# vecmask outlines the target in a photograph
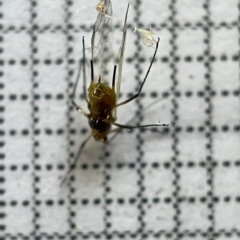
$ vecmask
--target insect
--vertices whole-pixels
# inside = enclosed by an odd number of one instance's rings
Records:
[[[118,101],[120,90],[122,74],[122,67],[123,63],[127,28],[127,19],[129,7],[129,4],[128,4],[125,16],[122,39],[120,48],[116,62],[113,69],[112,82],[111,86],[109,86],[102,81],[102,72],[98,72],[98,78],[94,80],[94,65],[100,63],[100,65],[104,67],[104,65],[101,61],[105,51],[110,23],[112,14],[112,5],[110,0],[104,0],[101,4],[104,8],[103,10],[104,14],[100,10],[94,25],[91,40],[91,54],[92,54],[90,63],[91,69],[91,81],[86,93],[86,87],[84,87],[84,95],[87,102],[89,113],[84,110],[75,102],[74,98],[79,79],[80,71],[80,67],[74,88],[71,101],[76,110],[80,112],[88,119],[91,130],[90,134],[80,146],[74,161],[62,182],[63,183],[71,172],[75,167],[82,150],[86,144],[92,137],[97,141],[107,142],[107,138],[110,133],[117,132],[122,129],[129,129],[150,127],[157,126],[169,126],[166,124],[157,123],[137,126],[124,125],[116,122],[117,118],[116,113],[117,108],[137,98],[140,94],[152,66],[158,49],[159,39],[156,43],[155,51],[149,67],[137,93],[126,100],[118,103]],[[83,59],[85,59],[85,53],[84,51],[85,47],[84,38],[83,39]],[[116,127],[115,129],[111,129],[112,125]]]

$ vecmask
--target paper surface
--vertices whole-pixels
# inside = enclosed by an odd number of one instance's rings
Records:
[[[240,128],[239,31],[237,25],[239,14],[237,1],[152,1],[132,1],[130,5],[125,56],[122,76],[121,101],[136,93],[148,69],[154,50],[145,46],[137,33],[132,33],[135,27],[147,29],[151,26],[155,38],[160,37],[159,49],[140,98],[118,109],[118,122],[125,125],[132,118],[131,124],[169,123],[169,127],[155,130],[123,131],[107,145],[90,140],[84,149],[72,176],[61,188],[60,184],[76,154],[80,145],[90,132],[87,119],[71,107],[70,97],[77,74],[78,62],[82,57],[82,37],[85,37],[86,48],[90,48],[91,31],[98,13],[95,9],[97,1],[48,1],[4,0],[0,6],[1,42],[0,86],[1,106],[0,199],[1,203],[0,232],[7,239],[36,239],[37,235],[43,238],[88,239],[181,239],[238,239],[240,235]],[[113,1],[113,38],[111,43],[114,53],[118,52],[127,5],[127,1]],[[76,102],[87,111],[86,102],[79,96],[82,92],[82,83],[80,79]],[[109,63],[108,69],[111,77],[114,63]],[[86,73],[90,77],[90,65],[86,63]],[[103,80],[111,83],[111,78]],[[90,50],[85,52],[90,57]]]

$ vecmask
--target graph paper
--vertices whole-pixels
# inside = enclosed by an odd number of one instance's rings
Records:
[[[132,124],[139,124],[161,122],[169,125],[169,127],[120,132],[108,145],[91,140],[84,149],[72,174],[61,187],[61,182],[68,170],[80,145],[90,132],[87,119],[72,107],[70,99],[82,54],[82,37],[85,38],[86,52],[89,56],[92,28],[98,13],[95,9],[98,1],[74,0],[65,1],[31,0],[0,0],[0,7],[0,153],[0,239],[179,239],[221,239],[240,239],[240,83],[239,76],[240,2],[235,0],[166,1],[142,0],[130,2],[127,30],[126,48],[122,74],[121,101],[137,92],[149,66],[155,49],[144,46],[138,33],[133,33],[134,27],[152,29],[155,38],[160,37],[159,49],[140,98],[119,108],[118,123],[125,124],[132,118]],[[125,13],[128,2],[112,0],[113,8],[113,28],[111,46],[116,54],[120,45]],[[87,111],[87,106],[82,96],[82,84],[81,77],[75,101]],[[87,81],[89,85],[90,64],[86,62]],[[110,75],[114,64],[110,62],[108,67]]]

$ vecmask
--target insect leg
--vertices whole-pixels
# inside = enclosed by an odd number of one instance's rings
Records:
[[[77,76],[74,87],[72,94],[72,100],[75,98],[76,90],[78,83],[79,79],[81,75],[82,64],[80,60],[79,64]]]
[[[116,133],[106,142],[108,143],[114,139],[117,135],[118,133],[124,129],[128,129],[131,130],[129,129],[139,128],[143,128],[157,126],[157,127],[162,126],[170,126],[167,124],[162,124],[158,123],[154,124],[143,125],[137,126],[124,125],[116,123],[111,123],[111,124],[116,126],[119,128],[114,129],[109,132],[109,134],[112,133]]]
[[[83,61],[81,61],[79,62],[79,66],[77,76],[74,87],[72,95],[72,99],[76,98],[75,97],[76,90],[78,83],[79,80],[81,76],[82,65],[83,67],[83,76],[84,80],[83,78],[83,88],[84,96],[86,99],[87,101],[86,92],[86,79],[85,62],[85,44],[84,37],[82,38],[83,50]]]
[[[79,80],[81,75],[82,66],[83,66],[83,70],[84,80],[83,88],[84,96],[87,102],[88,102],[88,100],[86,94],[86,81],[85,64],[85,45],[84,36],[82,40],[83,46],[83,62],[80,61],[79,64],[79,66],[76,80],[73,91],[72,96],[71,102],[76,109],[76,110],[80,112],[87,117],[87,113],[79,106],[75,103],[74,98],[75,98],[76,90],[78,83]]]
[[[120,128],[130,129],[139,128],[153,127],[156,126],[170,126],[167,124],[160,124],[160,122],[158,123],[143,125],[135,126],[125,125],[119,124],[114,122],[114,123],[111,124],[114,125]]]
[[[112,123],[112,125],[114,125],[118,127],[119,128],[114,129],[109,132],[109,134],[112,133],[116,133],[106,142],[109,143],[117,136],[118,132],[119,133],[124,129],[128,129],[130,130],[136,128],[143,128],[157,126],[157,127],[162,126],[170,126],[167,124],[159,124],[161,123],[153,124],[144,125],[136,126],[123,125],[116,123]]]
[[[86,84],[86,71],[85,66],[86,62],[85,53],[85,41],[83,36],[82,40],[83,52],[83,89],[84,97],[88,103],[88,100],[86,90],[87,89]]]
[[[158,40],[156,44],[156,48],[151,62],[147,72],[143,81],[138,92],[138,93],[126,100],[118,104],[116,104],[115,108],[125,104],[133,100],[139,96],[140,94],[144,84],[147,78],[150,71],[155,58],[157,52],[160,39],[158,37]]]
[[[79,106],[78,106],[74,100],[71,101],[76,110],[83,114],[84,116],[88,118],[88,114]]]
[[[69,175],[76,166],[77,161],[83,149],[86,144],[90,139],[92,135],[91,133],[82,143],[79,148],[78,152],[73,163],[70,166],[70,168],[63,179],[61,183],[61,187],[63,185]]]

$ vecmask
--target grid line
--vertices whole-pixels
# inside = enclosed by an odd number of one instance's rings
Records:
[[[146,225],[144,217],[145,213],[143,204],[142,203],[144,192],[145,187],[144,186],[144,181],[145,177],[143,171],[142,165],[143,157],[143,151],[142,147],[143,139],[141,135],[141,130],[139,129],[137,130],[136,139],[136,146],[137,150],[136,159],[137,164],[136,168],[137,178],[138,176],[137,182],[138,188],[137,192],[138,200],[137,209],[138,207],[138,215],[139,229],[138,231],[141,239],[145,238],[144,237]],[[140,26],[141,10],[140,12],[141,1],[137,0],[134,6],[135,12],[135,16],[136,26]],[[137,83],[139,83],[139,75],[143,72],[141,67],[141,63],[138,61],[137,62],[134,66],[136,68],[137,74],[135,77]],[[139,41],[136,41],[136,46],[135,59],[139,60],[140,58],[139,53],[141,52],[142,48],[142,47]],[[141,98],[137,98],[136,101],[136,105],[139,112],[140,113],[143,108],[143,106],[141,102]],[[136,125],[140,125],[143,120],[143,117],[139,114],[135,114],[139,116]],[[134,91],[138,91],[139,86],[137,85]]]
[[[68,108],[67,109],[67,120],[66,124],[67,134],[66,133],[67,147],[68,159],[67,159],[69,170],[71,167],[72,156],[71,149],[71,141],[72,141],[70,133],[72,118],[71,113],[72,108],[70,100],[71,96],[71,83],[70,85],[71,77],[71,71],[70,64],[66,63],[65,67],[66,75],[66,95],[68,98],[66,102]],[[67,179],[67,185],[68,191],[67,195],[68,203],[68,220],[67,218],[68,224],[68,229],[69,227],[68,234],[70,238],[70,239],[74,239],[73,234],[74,229],[76,229],[76,224],[75,220],[76,212],[74,211],[71,203],[73,199],[73,195],[74,189],[72,185],[72,181]],[[70,52],[71,45],[70,43],[71,33],[69,33],[68,25],[70,20],[71,15],[69,10],[69,6],[66,0],[63,7],[64,11],[64,22],[65,24],[63,33],[65,33],[65,46],[66,48],[65,57],[68,63],[68,61],[71,55],[71,50]]]
[[[173,229],[174,235],[174,239],[178,240],[180,236],[179,229],[181,225],[180,218],[181,211],[178,200],[180,191],[179,180],[181,177],[177,167],[177,163],[179,159],[178,157],[179,153],[178,144],[179,140],[177,135],[178,119],[178,104],[175,95],[172,100],[171,121],[171,126],[173,130],[171,136],[173,141],[172,145],[173,155],[171,160],[173,163],[172,171],[173,175],[173,179],[172,183],[174,190],[172,194],[174,199],[173,203],[174,213],[173,220],[175,225]],[[172,27],[170,31],[171,36],[170,40],[171,48],[170,53],[171,59],[170,63],[171,73],[171,81],[172,83],[171,88],[172,92],[177,92],[177,70],[175,61],[177,49],[176,41],[177,37],[175,26],[176,27],[174,23],[176,22],[175,18],[177,13],[175,8],[176,0],[172,0],[169,6],[171,13],[169,19],[171,23]]]
[[[240,231],[233,229],[229,231],[223,229],[216,232],[213,232],[212,235],[215,239],[217,239],[223,236],[229,237],[234,236],[239,237],[240,235]],[[192,231],[187,231],[179,232],[180,238],[184,237],[185,236],[194,237],[201,236],[205,238],[208,236],[208,231],[203,231],[199,229],[196,229]],[[109,234],[110,239],[114,236],[120,237],[120,238],[128,236],[132,239],[136,239],[139,235],[139,234],[140,233],[136,232],[125,231],[123,232],[114,231]],[[166,231],[162,230],[156,232],[152,231],[148,231],[145,233],[145,237],[150,236],[152,236],[157,239],[162,236],[166,236],[168,238],[174,237],[172,231]],[[82,237],[87,239],[91,236],[95,238],[95,239],[99,239],[101,236],[105,236],[105,232],[89,232],[85,233],[77,232],[77,234],[72,235],[73,238]],[[59,237],[57,238],[63,239],[67,236],[69,236],[69,232],[62,234],[56,233],[50,234],[42,232],[36,237],[46,237],[50,239],[54,237]],[[6,239],[7,238],[13,238],[20,237],[23,239],[29,239],[32,234],[28,235],[25,235],[21,233],[19,233],[15,235],[9,234],[5,234]]]
[[[32,217],[33,229],[32,234],[35,239],[37,235],[39,227],[38,221],[39,213],[36,204],[35,204],[38,198],[39,189],[37,186],[37,182],[39,178],[37,175],[35,170],[36,166],[37,159],[39,154],[37,148],[38,144],[37,137],[34,133],[37,127],[38,117],[37,113],[38,109],[37,103],[35,100],[34,96],[36,93],[38,85],[36,77],[36,70],[33,61],[36,52],[33,50],[37,48],[36,47],[37,35],[34,30],[30,28],[29,34],[30,40],[30,56],[31,86],[31,108],[32,106],[31,112],[32,124],[31,128],[32,150],[32,201]],[[29,2],[31,6],[30,7],[30,26],[33,26],[34,22],[34,19],[36,15],[34,1],[30,0]]]
[[[212,234],[215,230],[215,220],[213,196],[214,194],[214,177],[212,160],[213,156],[212,148],[213,146],[213,138],[211,129],[212,123],[212,113],[213,109],[211,97],[212,86],[211,65],[210,57],[211,53],[211,31],[209,26],[210,20],[210,6],[211,2],[210,0],[206,0],[204,4],[204,8],[206,9],[206,16],[204,16],[204,18],[206,22],[205,26],[206,26],[204,30],[206,34],[206,39],[205,37],[204,42],[206,46],[205,56],[206,56],[204,63],[206,70],[205,78],[207,82],[206,87],[206,94],[205,101],[207,105],[207,107],[205,111],[207,116],[206,125],[206,129],[207,127],[206,134],[207,142],[206,148],[209,154],[206,157],[206,167],[208,179],[207,180],[207,185],[208,183],[210,189],[208,193],[207,192],[208,198],[208,206],[210,213],[208,216],[208,218],[210,222],[210,226],[208,229],[208,238],[209,240],[213,240],[213,234]]]
[[[44,33],[49,31],[54,33],[60,31],[64,33],[65,33],[66,30],[65,30],[64,26],[58,25],[51,25],[41,26],[41,27],[35,24],[36,25],[33,25],[32,29],[27,27],[28,26],[15,27],[17,26],[12,25],[6,28],[5,26],[0,27],[0,31],[5,34],[9,32],[12,32],[19,33],[23,31],[31,32],[33,28],[34,30],[39,32],[39,34]],[[198,22],[194,25],[191,23],[187,22],[183,24],[180,24],[175,22],[173,27],[179,30],[184,30],[188,29],[195,30],[204,28],[205,24],[205,23],[204,19],[202,22]],[[209,27],[211,27],[211,29],[217,30],[224,29],[228,29],[230,30],[235,28],[238,27],[238,22],[223,22],[219,24],[209,21]],[[86,27],[86,25],[82,25],[76,26],[70,23],[67,27],[68,31],[70,31],[76,33],[80,31],[91,32],[92,30],[92,26]],[[172,27],[167,24],[169,23],[164,23],[157,25],[154,23],[150,24],[154,30],[159,30],[166,29],[170,31],[171,31]],[[120,28],[119,24],[117,24],[113,26],[114,29],[118,29]],[[132,30],[133,27],[131,25],[127,25],[127,29]],[[140,26],[144,25],[139,18],[139,22]]]

